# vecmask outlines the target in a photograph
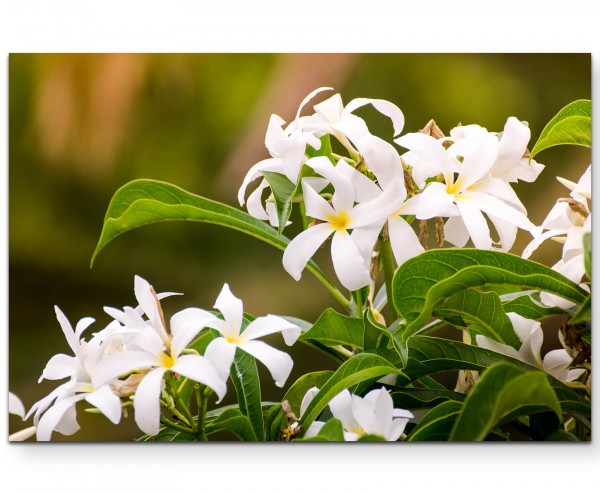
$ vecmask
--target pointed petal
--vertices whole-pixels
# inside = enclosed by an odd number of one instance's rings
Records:
[[[359,139],[356,145],[359,152],[364,158],[367,166],[375,175],[381,187],[384,189],[394,180],[403,180],[403,170],[401,160],[399,154],[393,146],[380,138],[369,134],[367,134]]]
[[[520,200],[510,185],[501,179],[493,177],[489,177],[474,184],[469,188],[469,192],[481,192],[486,193],[504,201],[515,208],[524,213],[526,213],[525,208]]]
[[[401,110],[394,104],[386,100],[379,99],[357,98],[348,103],[344,109],[345,114],[351,113],[363,106],[370,104],[378,111],[389,118],[392,122],[394,130],[393,136],[398,135],[402,130],[404,126],[404,116]]]
[[[450,157],[441,143],[431,136],[419,132],[406,134],[394,141],[401,146],[411,151],[437,168],[437,173],[442,173],[446,176],[451,175],[455,172],[455,163]]]
[[[281,173],[283,172],[282,164],[280,158],[268,158],[257,163],[250,168],[246,175],[238,192],[238,201],[241,207],[243,206],[245,201],[244,199],[246,190],[249,184],[261,176],[261,171],[269,171]]]
[[[336,212],[327,201],[316,192],[309,184],[306,180],[302,180],[303,198],[305,205],[305,210],[308,217],[319,219],[323,221],[328,221],[332,216],[336,216]]]
[[[168,339],[168,337],[162,321],[158,304],[153,287],[144,279],[137,275],[134,276],[134,290],[136,298],[141,308],[150,321],[152,326],[162,339]]]
[[[480,249],[489,250],[491,249],[492,243],[488,225],[483,215],[476,205],[475,205],[470,201],[464,199],[462,194],[459,196],[461,200],[457,200],[457,206],[471,238],[476,248]]]
[[[22,419],[25,414],[25,409],[23,404],[19,397],[15,394],[9,391],[8,398],[8,410],[9,414],[19,415]]]
[[[386,433],[385,437],[387,441],[397,441],[401,436],[409,421],[409,418],[398,418],[393,420]]]
[[[379,222],[367,227],[357,228],[354,229],[351,234],[351,238],[356,244],[358,246],[366,265],[370,265],[372,258],[374,246],[382,229],[384,224],[384,220],[380,220]]]
[[[313,226],[302,232],[291,241],[284,252],[282,261],[285,269],[296,281],[300,280],[302,272],[309,260],[330,235],[334,231],[330,224],[324,223]]]
[[[336,166],[337,171],[349,179],[354,187],[355,193],[355,200],[360,203],[372,200],[382,193],[382,189],[366,176],[361,173],[341,159]]]
[[[520,180],[531,183],[535,181],[543,170],[544,170],[545,166],[533,160],[529,161],[529,158],[522,158],[515,166],[511,168],[505,173],[501,175],[494,174],[494,168],[491,173],[506,182],[517,182]]]
[[[79,360],[74,357],[68,356],[64,354],[57,354],[50,359],[46,365],[38,382],[39,382],[43,379],[55,380],[73,376],[77,371],[79,367]]]
[[[467,201],[475,207],[484,212],[495,216],[522,229],[532,232],[539,230],[523,213],[505,203],[499,199],[491,195],[479,192],[470,192],[459,195],[462,203]]]
[[[165,368],[159,368],[152,371],[145,376],[139,384],[134,396],[135,421],[139,428],[145,433],[151,435],[155,435],[159,432],[160,426],[160,396],[162,387],[163,377],[166,370]]]
[[[402,264],[407,260],[425,251],[424,250],[413,228],[402,218],[398,216],[389,217],[388,224],[388,231],[394,257],[399,267]]]
[[[300,416],[301,418],[308,407],[308,406],[312,401],[316,395],[319,391],[319,387],[312,387],[307,391],[302,400],[300,407]]]
[[[498,146],[498,155],[492,170],[493,175],[500,176],[508,172],[518,164],[523,157],[531,136],[531,131],[527,126],[514,117],[509,117],[504,127],[504,130]]]
[[[438,216],[447,216],[448,210],[455,200],[455,195],[447,193],[447,185],[437,182],[432,182],[426,187],[420,195],[418,206],[419,208],[418,214],[416,215],[418,219],[429,219]]]
[[[283,387],[293,367],[293,359],[286,353],[276,349],[261,341],[251,340],[240,344],[239,348],[248,353],[261,362],[269,371],[278,387]]]
[[[218,401],[221,401],[226,393],[227,389],[224,378],[223,380],[217,370],[207,358],[197,355],[183,355],[177,359],[176,364],[172,367],[172,371],[176,372],[197,382],[205,385],[211,388],[218,396]]]
[[[301,330],[298,326],[291,323],[280,317],[273,315],[268,315],[266,316],[257,318],[248,325],[246,329],[242,332],[240,340],[245,341],[253,340],[273,333],[281,332],[285,342],[289,347],[299,338]]]
[[[92,392],[86,395],[85,400],[101,411],[109,420],[115,424],[119,423],[122,410],[120,398],[112,391],[108,385],[104,385]]]
[[[516,239],[517,231],[517,227],[512,224],[498,218],[492,214],[488,214],[489,219],[491,220],[499,236],[499,242],[501,246],[503,252],[508,252],[512,247]]]
[[[522,360],[519,355],[518,351],[512,347],[498,342],[490,338],[485,337],[481,335],[476,335],[477,346],[492,351],[512,357],[519,360]]]
[[[226,338],[219,337],[212,340],[208,345],[204,353],[204,357],[214,366],[222,380],[225,382],[229,375],[232,363],[233,363],[237,346],[235,343],[231,343],[226,340]]]
[[[75,335],[74,331],[69,321],[63,312],[59,308],[58,306],[54,306],[55,311],[57,319],[65,336],[67,342],[75,355],[77,355],[79,350],[79,339]]]
[[[196,308],[188,308],[173,315],[170,322],[171,331],[173,335],[171,345],[171,354],[178,356],[182,352],[201,330],[207,327],[222,327],[223,321],[219,319],[208,311]]]
[[[262,220],[268,220],[269,218],[268,214],[265,209],[262,199],[263,191],[270,186],[269,185],[266,179],[263,179],[257,188],[249,195],[246,206],[248,213],[253,217]]]
[[[286,123],[282,118],[275,114],[272,114],[269,120],[269,122],[265,137],[265,145],[267,149],[272,156],[277,156],[276,146],[277,142],[287,137],[286,133],[281,127]]]
[[[351,429],[358,428],[358,424],[352,413],[352,396],[348,390],[346,389],[337,394],[334,398],[332,398],[328,405],[334,417],[339,419],[346,430]]]
[[[383,192],[374,199],[368,202],[362,203],[353,208],[351,215],[351,220],[348,228],[358,228],[370,226],[375,223],[385,220],[399,209],[403,203],[406,196],[405,188],[401,182],[395,181],[390,184]]]
[[[304,106],[319,93],[323,91],[326,91],[333,90],[333,88],[327,87],[321,87],[314,90],[310,93],[304,98],[299,106],[296,116],[296,120],[299,118]]]
[[[242,325],[243,315],[243,302],[232,293],[227,283],[225,283],[215,303],[214,308],[218,309],[223,315],[226,322],[230,330],[236,332],[236,334],[231,336],[238,336]]]
[[[306,164],[311,167],[319,174],[328,180],[333,186],[335,190],[332,200],[333,208],[338,212],[344,211],[346,212],[350,210],[354,204],[355,200],[354,188],[351,181],[337,170],[328,158],[321,156],[308,160]]]
[[[349,290],[357,290],[369,284],[371,280],[369,269],[369,265],[365,263],[364,258],[359,248],[346,231],[336,231],[332,239],[331,250],[332,259],[335,272],[343,286]]]
[[[483,135],[475,137],[468,137],[455,142],[448,150],[448,154],[455,157],[462,156],[463,160],[460,167],[460,174],[455,184],[459,190],[463,190],[469,187],[481,179],[488,174],[497,157],[498,147],[498,139],[493,135],[487,133]]]
[[[364,120],[356,115],[348,114],[344,114],[337,122],[334,122],[330,125],[335,132],[332,134],[339,138],[339,134],[347,138],[354,143],[364,136],[369,134],[369,130]]]
[[[469,239],[469,233],[467,229],[461,216],[454,216],[449,218],[446,222],[444,226],[444,234],[445,240],[454,245],[458,247],[464,247]]]
[[[362,429],[364,429],[365,433],[383,435],[384,431],[381,428],[375,416],[374,408],[364,399],[356,395],[352,395],[352,414]]]
[[[324,119],[330,123],[337,122],[340,118],[342,114],[343,108],[343,103],[341,97],[339,93],[332,96],[324,101],[314,106],[314,110]]]
[[[136,370],[151,367],[157,363],[157,359],[155,355],[142,351],[128,350],[123,352],[107,354],[99,363],[94,370],[92,378],[93,385],[97,388],[110,381],[120,376]]]
[[[36,436],[38,441],[50,441],[52,432],[60,428],[63,434],[70,435],[80,428],[76,420],[72,413],[68,414],[67,419],[62,425],[62,427],[59,426],[60,422],[67,413],[70,408],[73,413],[76,402],[85,398],[85,395],[73,395],[59,400],[50,408],[46,411],[36,425]]]

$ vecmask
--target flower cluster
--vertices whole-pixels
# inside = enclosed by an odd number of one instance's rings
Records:
[[[139,305],[135,308],[125,307],[121,310],[105,307],[105,311],[113,318],[112,322],[86,340],[81,335],[95,321],[90,318],[81,319],[74,328],[60,309],[55,307],[56,315],[73,355],[58,354],[51,358],[44,369],[40,379],[69,379],[31,407],[24,419],[33,415],[37,440],[49,440],[54,431],[69,435],[80,429],[76,417],[76,403],[85,400],[116,424],[121,420],[123,400],[132,396],[136,423],[143,432],[154,436],[159,431],[161,419],[161,405],[168,407],[170,398],[163,393],[165,386],[173,386],[178,375],[202,385],[216,394],[220,402],[226,393],[228,376],[237,348],[250,354],[265,364],[279,386],[283,386],[291,370],[293,363],[289,355],[256,339],[277,332],[282,332],[287,345],[293,345],[301,330],[295,325],[279,317],[271,315],[258,318],[245,325],[242,301],[232,294],[226,283],[215,304],[223,319],[212,313],[198,308],[189,308],[174,314],[168,327],[159,300],[174,293],[156,294],[152,286],[143,278],[135,276],[135,294]],[[220,336],[214,335],[203,356],[199,355],[192,344],[200,332],[209,328],[216,330]]]
[[[280,116],[272,115],[266,135],[266,146],[272,157],[253,165],[239,190],[239,203],[244,206],[246,190],[250,182],[263,177],[258,186],[248,197],[247,208],[250,214],[278,226],[277,208],[273,190],[262,205],[263,191],[269,188],[268,172],[282,175],[301,192],[294,199],[302,202],[306,217],[314,221],[292,240],[283,255],[283,266],[297,281],[307,263],[321,245],[330,237],[333,266],[342,285],[350,290],[358,290],[370,283],[374,247],[379,238],[389,239],[397,265],[424,251],[427,245],[426,235],[417,236],[411,225],[415,218],[422,223],[435,217],[437,223],[438,243],[448,242],[461,248],[471,239],[476,248],[508,251],[513,245],[519,228],[537,236],[541,230],[528,220],[525,208],[511,187],[511,183],[520,180],[533,182],[545,167],[527,158],[527,147],[530,137],[530,128],[512,116],[508,119],[502,133],[492,133],[477,125],[458,126],[446,138],[432,120],[422,131],[403,135],[393,142],[408,150],[402,154],[391,144],[371,133],[365,121],[353,113],[359,107],[369,104],[392,121],[395,137],[402,132],[404,120],[401,110],[389,101],[360,98],[344,106],[339,93],[314,106],[315,114],[301,117],[304,107],[315,95],[331,88],[319,88],[308,95],[302,103],[294,120],[286,128]],[[325,148],[332,135],[346,152],[345,156],[338,155]],[[493,241],[487,219],[495,226],[499,238]]]

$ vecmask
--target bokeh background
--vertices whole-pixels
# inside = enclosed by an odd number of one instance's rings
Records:
[[[70,353],[52,309],[56,303],[73,322],[90,315],[98,321],[89,331],[103,327],[110,320],[101,307],[134,305],[133,278],[136,273],[149,280],[158,291],[180,291],[186,295],[165,300],[163,307],[168,315],[188,306],[210,308],[225,281],[244,302],[246,311],[257,316],[272,313],[314,321],[327,306],[337,307],[335,299],[307,272],[298,284],[281,267],[281,252],[235,231],[198,223],[165,223],[144,227],[116,239],[100,254],[93,269],[88,268],[109,200],[116,189],[134,178],[152,178],[172,182],[192,192],[233,205],[243,177],[251,165],[267,157],[263,137],[271,112],[291,121],[303,96],[318,86],[331,86],[341,93],[345,103],[356,97],[384,98],[397,104],[407,117],[404,132],[417,131],[432,117],[446,133],[457,124],[477,123],[493,131],[501,131],[509,115],[528,121],[533,134],[530,149],[548,120],[572,100],[591,97],[591,62],[589,54],[205,54],[197,55],[87,54],[11,54],[9,62],[9,287],[8,341],[9,389],[21,397],[27,408],[55,387],[56,382],[36,383],[46,362],[54,353]],[[547,167],[535,184],[520,183],[515,187],[535,224],[540,224],[556,199],[569,194],[555,179],[556,174],[576,181],[591,161],[590,150],[574,147],[558,147],[542,152],[536,159]],[[55,441],[129,440],[139,434],[131,416],[115,427],[104,417],[79,412],[81,431],[70,437],[54,434]],[[297,345],[290,351],[296,364],[288,384],[307,371],[335,367],[311,348]],[[392,140],[390,122],[370,108],[359,110],[374,134]],[[560,247],[549,242],[533,258],[551,265],[560,258]],[[277,400],[283,394],[263,371],[263,399]],[[545,350],[556,345],[555,326],[547,324]],[[326,272],[332,272],[326,251],[318,254],[317,261]],[[520,253],[529,240],[522,231],[513,252]],[[11,432],[19,427],[18,419],[10,419]],[[278,335],[268,342],[284,348]],[[231,385],[227,398],[235,397]]]

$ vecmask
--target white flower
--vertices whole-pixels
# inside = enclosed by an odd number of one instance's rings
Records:
[[[25,408],[22,402],[19,397],[15,394],[9,391],[8,398],[8,408],[9,414],[13,414],[18,416],[24,420]],[[36,430],[35,426],[32,426],[9,435],[8,441],[24,441],[31,437],[35,434]]]
[[[489,217],[498,232],[502,249],[508,251],[515,241],[517,227],[536,233],[536,228],[527,218],[521,203],[512,189],[504,180],[491,176],[491,170],[497,161],[499,149],[498,139],[492,134],[485,132],[474,132],[458,140],[446,150],[441,142],[430,136],[422,133],[413,133],[405,135],[395,141],[429,164],[428,173],[436,172],[444,177],[444,183],[436,182],[429,183],[419,196],[417,219],[429,219],[437,216],[450,217],[445,226],[445,237],[449,242],[461,247],[465,245],[470,236],[476,248],[491,250],[493,243],[484,213]]]
[[[351,180],[338,170],[345,168],[345,163],[341,160],[335,168],[327,158],[319,157],[310,160],[306,163],[332,184],[335,190],[330,204],[311,187],[308,182],[302,181],[306,215],[323,222],[304,230],[290,242],[283,255],[283,266],[294,279],[299,280],[302,272],[307,263],[324,241],[333,234],[331,249],[332,258],[335,271],[343,286],[350,290],[356,290],[370,283],[369,266],[372,248],[386,219],[401,206],[405,198],[402,185],[399,181],[393,183],[382,193],[370,201],[361,203],[355,206],[356,198],[355,188]]]
[[[555,204],[542,224],[542,228],[547,230],[532,241],[525,249],[522,256],[527,259],[548,238],[564,244],[561,258],[552,268],[572,281],[579,283],[585,273],[583,238],[585,234],[591,232],[592,216],[587,202],[591,197],[591,164],[577,184],[558,177],[559,181],[571,190],[571,196],[576,202],[572,203],[562,200]],[[542,302],[546,305],[567,308],[574,306],[573,302],[551,294],[544,292],[540,295]]]
[[[281,332],[286,344],[291,346],[298,338],[301,331],[299,327],[278,316],[271,315],[255,318],[242,332],[243,316],[243,302],[232,294],[228,285],[225,283],[215,303],[214,307],[222,313],[224,320],[217,317],[202,309],[192,308],[180,312],[173,317],[172,323],[192,331],[197,331],[206,327],[214,329],[222,335],[212,340],[206,349],[205,357],[216,367],[222,380],[227,380],[235,355],[236,349],[238,348],[251,355],[266,366],[275,381],[277,386],[282,387],[287,379],[293,366],[293,362],[290,356],[284,352],[280,351],[257,339],[270,334]]]
[[[541,349],[543,341],[543,333],[540,322],[528,319],[512,312],[507,314],[513,324],[513,328],[522,343],[521,347],[517,350],[511,346],[503,344],[481,335],[476,335],[477,346],[512,357],[545,371],[557,379],[564,381],[573,381],[583,373],[583,369],[568,369],[573,360],[565,349],[552,350],[541,359]]]
[[[392,120],[395,136],[401,132],[404,125],[404,116],[401,110],[391,102],[381,99],[355,98],[344,107],[340,94],[335,94],[326,100],[314,106],[315,114],[309,116],[297,118],[296,125],[301,129],[312,131],[318,136],[329,134],[334,136],[352,152],[353,149],[348,140],[356,143],[361,137],[370,133],[363,119],[352,113],[359,108],[370,104],[378,111]],[[304,105],[318,93],[332,88],[319,88],[307,96],[298,110],[298,116]]]
[[[96,335],[88,342],[81,338],[82,333],[95,321],[91,318],[80,319],[74,330],[69,321],[59,308],[55,307],[56,316],[74,356],[59,354],[51,358],[44,369],[40,380],[45,379],[55,380],[70,377],[69,381],[59,386],[47,396],[32,406],[25,419],[34,413],[34,424],[37,429],[36,434],[39,441],[49,441],[54,430],[69,436],[80,429],[76,419],[76,403],[84,400],[101,411],[113,423],[119,423],[121,416],[121,400],[112,390],[109,382],[110,378],[100,379],[96,372],[109,340]]]
[[[136,276],[136,296],[149,320],[138,319],[129,311],[136,328],[141,330],[127,345],[125,350],[106,355],[96,373],[103,379],[109,379],[138,370],[149,370],[140,381],[134,394],[135,421],[142,431],[150,435],[156,435],[160,427],[160,400],[164,375],[168,370],[210,387],[221,401],[226,392],[226,384],[212,364],[203,356],[182,353],[204,325],[194,329],[181,324],[177,313],[172,317],[170,327],[172,334],[167,333],[160,304],[151,285],[145,280]]]
[[[373,390],[366,394],[364,398],[352,394],[346,389],[330,400],[329,407],[334,417],[340,420],[344,429],[344,441],[356,441],[365,434],[381,436],[387,441],[397,441],[402,434],[409,420],[414,418],[413,414],[406,410],[394,408],[392,399],[386,388]],[[304,437],[309,438],[317,435],[325,422],[314,422],[305,433]],[[303,400],[301,410],[301,416],[310,402],[318,392],[318,388],[311,388]]]

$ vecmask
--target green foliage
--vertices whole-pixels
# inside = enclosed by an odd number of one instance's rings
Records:
[[[514,312],[528,319],[535,320],[540,320],[549,317],[568,314],[567,311],[559,307],[549,307],[541,304],[539,300],[539,293],[534,292],[515,297],[515,298],[503,302],[503,308],[505,313]]]
[[[347,345],[362,350],[364,342],[364,324],[361,319],[345,316],[328,307],[321,315],[312,327],[307,331],[301,335],[300,340],[310,340],[317,341],[329,346],[342,345]]]
[[[559,295],[580,304],[588,294],[582,288],[557,272],[543,265],[510,254],[472,249],[445,249],[427,251],[405,262],[396,272],[393,283],[394,304],[407,323],[400,336],[404,342],[426,323],[434,310],[455,294],[469,288],[485,288],[487,284],[500,284],[505,283],[519,285],[523,289],[541,290]],[[477,314],[479,308],[475,305],[462,308],[465,313]]]
[[[591,232],[588,232],[583,235],[584,258],[584,262],[586,274],[591,278],[592,274],[592,237]]]
[[[450,435],[453,426],[462,408],[462,403],[458,401],[450,401],[452,400],[441,403],[429,411],[421,420],[417,426],[410,434],[408,438],[409,442],[420,441],[446,441]]]
[[[565,144],[582,145],[580,146],[591,147],[591,119],[592,113],[590,100],[577,100],[564,107],[544,128],[531,152],[530,160],[541,151],[554,146]]]
[[[541,371],[527,371],[506,362],[501,362],[491,367],[484,373],[467,398],[460,413],[457,418],[449,439],[453,441],[483,441],[495,427],[505,421],[524,415],[549,410],[555,412],[558,417],[562,418],[562,410],[557,397],[549,382],[547,375]]]
[[[339,419],[335,418],[331,418],[324,424],[318,434],[318,435],[305,439],[298,439],[298,441],[311,442],[344,442],[344,431],[342,423]]]
[[[386,386],[389,390],[396,407],[410,410],[421,409],[429,409],[449,400],[461,402],[464,400],[464,395],[447,389],[435,389],[411,387],[394,387]]]
[[[230,431],[243,441],[257,441],[260,436],[256,436],[254,427],[249,418],[238,409],[234,408],[225,410],[221,415],[206,423],[206,435],[211,435],[217,432],[224,430]],[[259,408],[260,406],[260,402],[258,402]]]
[[[255,358],[237,347],[231,370],[230,376],[235,388],[239,405],[239,412],[247,417],[252,428],[255,438],[262,438],[264,433],[263,414],[261,406],[261,398],[260,381],[256,362]]]

